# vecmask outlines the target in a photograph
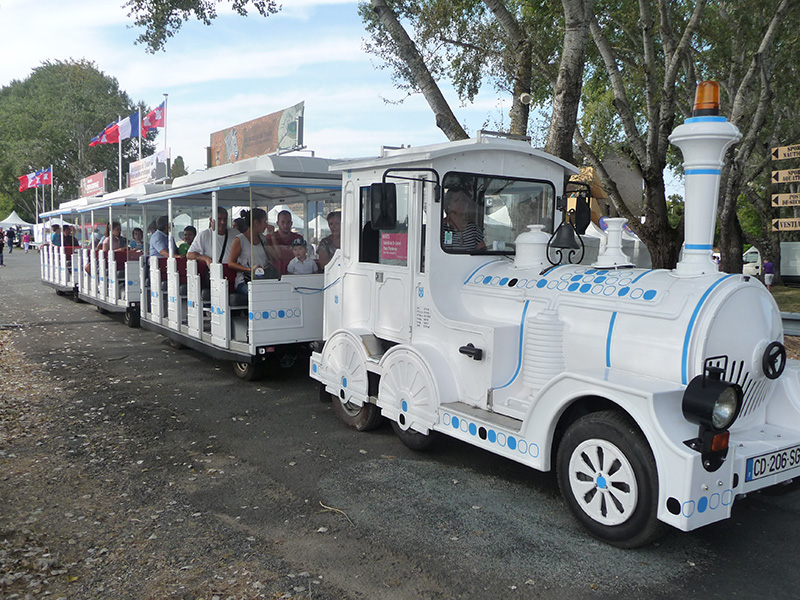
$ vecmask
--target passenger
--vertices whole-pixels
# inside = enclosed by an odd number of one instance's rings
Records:
[[[187,256],[188,251],[197,234],[196,228],[190,225],[184,228],[183,237],[184,241],[178,248],[178,253],[182,256]]]
[[[341,232],[341,211],[334,211],[329,213],[326,219],[331,233],[320,241],[317,251],[318,251],[320,267],[324,268],[332,258],[336,250],[341,247],[341,242],[340,238]]]
[[[294,257],[289,263],[287,269],[289,274],[312,274],[318,272],[319,269],[316,261],[308,256],[308,250],[306,241],[301,238],[293,240],[291,246]]]
[[[446,214],[442,224],[443,244],[446,249],[461,251],[469,251],[481,249],[486,247],[482,230],[472,219],[474,215],[474,203],[469,193],[463,189],[451,188],[445,194],[443,203]]]
[[[53,246],[61,246],[61,234],[60,225],[56,224],[51,224],[51,232],[50,241]]]
[[[295,239],[303,239],[302,235],[291,231],[292,224],[293,222],[291,212],[287,210],[283,210],[278,214],[277,221],[277,229],[267,237],[271,252],[270,253],[274,261],[279,264],[280,274],[286,274],[288,265],[294,257],[294,255],[291,244]]]
[[[156,230],[153,234],[150,241],[150,249],[149,256],[155,256],[170,257],[170,247],[171,247],[173,256],[177,254],[177,248],[174,241],[169,233],[171,225],[167,215],[161,215],[156,221]]]
[[[242,217],[240,217],[234,220],[234,227],[238,233],[242,233],[246,232],[249,228],[249,221]]]
[[[127,240],[121,236],[121,226],[120,222],[114,221],[107,224],[105,234],[100,243],[101,249],[105,252],[114,251],[125,247]],[[68,230],[66,224],[64,227],[65,232]]]
[[[74,247],[79,245],[77,239],[74,237],[72,227],[66,224],[63,226],[62,237],[62,242],[65,247]]]
[[[132,231],[132,235],[133,239],[129,242],[129,248],[134,250],[143,251],[144,247],[144,241],[143,243],[144,234],[143,230],[139,227],[135,227]]]
[[[267,215],[263,209],[255,208],[251,212],[243,210],[242,217],[253,223],[252,227],[245,232],[237,235],[233,241],[228,263],[231,270],[236,271],[235,286],[235,292],[245,295],[249,292],[247,283],[253,278],[266,279],[279,278],[279,272],[270,259],[266,243],[266,239],[263,234],[267,227]]]
[[[228,262],[233,241],[238,233],[233,229],[228,227],[228,211],[223,207],[218,207],[216,223],[214,219],[209,219],[209,228],[205,229],[198,234],[190,245],[187,254],[187,259],[202,261],[209,265],[213,262],[213,235],[216,230],[217,240],[218,261],[223,264]]]

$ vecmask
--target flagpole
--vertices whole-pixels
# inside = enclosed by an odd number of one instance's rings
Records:
[[[38,224],[38,187],[35,187],[35,205],[36,221]]]
[[[54,208],[54,183],[53,166],[51,163],[50,167],[51,191],[51,210],[55,209]],[[43,196],[44,194],[44,189],[43,191]]]
[[[122,154],[121,147],[122,141],[121,136],[122,135],[118,134],[118,190],[122,190]],[[121,116],[118,115],[118,119],[117,123],[121,122]]]
[[[142,128],[141,109],[141,105],[139,105],[138,112],[138,160],[142,161]]]

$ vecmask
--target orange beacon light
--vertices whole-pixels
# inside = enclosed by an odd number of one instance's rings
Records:
[[[699,83],[696,90],[695,99],[692,117],[702,116],[720,115],[720,94],[719,83],[715,81],[704,81]]]

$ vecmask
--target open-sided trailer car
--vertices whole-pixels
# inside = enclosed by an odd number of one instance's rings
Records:
[[[214,234],[211,264],[175,256],[172,248],[168,258],[141,258],[141,326],[158,332],[176,343],[234,363],[234,371],[243,379],[254,379],[261,375],[266,359],[277,357],[283,366],[289,366],[308,344],[322,338],[323,273],[304,275],[283,275],[280,280],[251,280],[246,295],[234,293],[234,273],[221,260],[220,240]],[[150,220],[166,214],[173,225],[172,236],[179,233],[175,224],[181,215],[190,214],[199,232],[209,226],[209,218],[217,215],[219,207],[226,208],[230,226],[241,209],[261,208],[268,212],[273,206],[291,206],[304,221],[305,228],[298,229],[309,240],[308,221],[310,212],[326,214],[341,203],[341,174],[328,171],[332,160],[306,156],[277,155],[256,157],[177,178],[170,190],[146,196],[140,200]],[[227,243],[239,232],[233,231]]]

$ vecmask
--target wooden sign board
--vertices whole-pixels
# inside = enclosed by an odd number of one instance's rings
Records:
[[[793,158],[800,158],[800,145],[789,145],[791,146],[776,147],[772,149],[772,160],[779,160]]]
[[[800,193],[788,193],[784,194],[772,194],[772,207],[781,207],[800,206]]]
[[[773,227],[773,231],[779,232],[784,231],[793,231],[800,230],[800,218],[788,219],[773,219],[772,222]]]
[[[787,170],[772,171],[772,179],[774,183],[779,183],[800,182],[800,169],[791,169]]]

